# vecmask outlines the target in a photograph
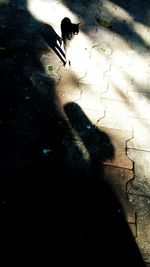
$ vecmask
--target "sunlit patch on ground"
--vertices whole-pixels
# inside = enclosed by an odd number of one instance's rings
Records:
[[[55,0],[47,1],[49,0],[29,0],[27,1],[28,5],[28,9],[33,16],[34,17],[38,20],[44,23],[50,24],[55,30],[59,35],[60,33],[60,21],[65,17],[69,17],[76,22],[77,21],[77,16],[76,16],[64,5],[60,2]]]
[[[72,64],[71,68],[79,79],[79,83],[87,83],[92,85],[97,84],[99,87],[99,91],[97,96],[97,89],[93,95],[93,99],[95,95],[95,103],[100,91],[101,93],[105,92],[104,96],[106,99],[106,96],[115,100],[119,99],[127,103],[132,102],[131,95],[127,92],[132,90],[132,99],[134,99],[134,90],[143,93],[148,87],[148,80],[150,73],[148,52],[145,48],[144,56],[136,51],[130,42],[130,35],[127,40],[126,40],[118,34],[109,30],[104,30],[97,25],[96,27],[86,27],[86,20],[84,23],[84,32],[82,29],[82,25],[79,35],[75,37],[72,48],[72,59],[71,57]],[[28,0],[28,8],[32,15],[37,19],[52,26],[59,35],[60,33],[60,22],[63,17],[66,16],[70,17],[73,21],[77,21],[78,17],[63,4],[60,1]],[[103,6],[99,6],[99,9],[95,10],[95,14],[101,10],[101,14],[105,18],[108,16],[125,22],[143,41],[146,45],[149,44],[149,39],[148,28],[140,23],[136,22],[127,11],[115,4],[109,1],[105,1]],[[133,111],[137,112],[139,108],[137,93],[135,93],[136,101],[134,101]],[[139,110],[140,113],[145,111]],[[146,61],[145,58],[145,52],[146,54]]]

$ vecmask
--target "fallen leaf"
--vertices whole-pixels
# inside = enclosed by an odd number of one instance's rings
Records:
[[[96,44],[92,46],[92,49],[95,48],[99,51],[101,50],[104,51],[106,50],[99,45],[100,44]]]
[[[100,18],[101,17],[96,17],[96,21],[102,26],[109,29],[112,29],[112,25],[106,21]]]
[[[48,66],[48,69],[50,72],[53,71],[53,66]]]

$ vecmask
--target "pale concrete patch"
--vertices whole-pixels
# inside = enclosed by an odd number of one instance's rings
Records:
[[[128,92],[128,84],[132,83],[132,78],[124,73],[124,71],[122,68],[118,69],[115,69],[111,68],[111,71],[105,75],[105,78],[108,82],[108,90],[103,94],[103,98],[106,98],[114,100],[124,101],[131,105],[131,103],[132,99],[129,97]],[[116,75],[112,75],[113,72]]]
[[[132,125],[130,119],[130,103],[121,101],[116,101],[104,99],[101,99],[101,103],[103,104],[106,109],[105,113],[105,117],[99,122],[99,126],[107,127],[117,129],[129,131],[132,131]]]
[[[113,40],[110,44],[110,48],[111,48],[113,52],[109,57],[111,61],[113,66],[116,68],[122,68],[126,70],[128,70],[128,65],[129,67],[132,63],[132,57],[131,57],[129,52],[130,50],[130,48],[126,41],[123,40],[120,36],[116,35],[115,35]]]
[[[139,47],[138,48],[138,52],[134,49],[130,49],[128,53],[128,55],[131,59],[132,60],[132,64],[135,65],[136,69],[138,70],[142,70],[142,74],[144,71],[148,71],[149,68],[150,70],[150,54],[145,47],[145,50],[143,51],[144,48],[141,46]],[[134,70],[134,65],[133,68]]]
[[[104,99],[105,98],[117,100],[123,101],[127,102],[130,107],[131,102],[130,98],[128,94],[129,85],[132,84],[132,76],[127,73],[124,68],[118,68],[113,64],[111,64],[111,70],[104,75],[105,79],[109,82],[108,91],[103,94]]]
[[[77,87],[78,79],[73,71],[65,69],[66,68],[62,66],[59,70],[58,73],[60,76],[59,82],[57,84],[55,88],[56,96],[56,101],[60,111],[64,116],[64,112],[63,108],[67,103],[71,103],[76,101],[76,100],[80,99],[81,90]]]
[[[108,86],[108,81],[104,79],[102,81],[101,85],[91,84],[87,83],[83,83],[82,81],[86,80],[82,78],[82,79],[79,80],[78,86],[81,90],[82,92],[87,91],[89,91],[92,95],[93,93],[92,97],[94,97],[98,95],[99,101],[100,99],[100,95],[107,90]]]
[[[104,115],[104,107],[101,103],[100,101],[101,91],[98,86],[97,86],[90,84],[79,83],[78,86],[80,89],[81,94],[80,97],[76,102],[85,112],[92,122],[97,123],[97,121],[101,119]]]
[[[84,82],[92,84],[96,84],[100,85],[101,84],[103,79],[104,73],[110,69],[110,63],[107,59],[105,52],[105,48],[104,50],[103,47],[97,43],[94,43],[94,42],[89,46],[87,46],[87,51],[89,54],[89,63],[88,61],[86,76],[84,77],[83,78],[82,82]]]
[[[115,50],[117,51],[113,51],[113,52],[108,58],[111,62],[111,67],[112,65],[111,69],[118,69],[122,68],[122,72],[127,73],[128,73],[128,69],[132,64],[132,58],[129,56],[127,51],[121,50]],[[130,76],[130,73],[129,74]]]
[[[89,109],[96,110],[101,110],[102,108],[102,104],[100,102],[100,90],[98,88],[88,85],[87,87],[86,84],[80,84],[79,89],[80,87],[81,92],[81,96],[79,100],[78,101],[79,105],[86,107]]]
[[[136,120],[136,118],[132,120],[133,130],[134,135],[132,139],[127,142],[127,148],[137,149],[146,151],[150,151],[150,141],[149,143],[150,137],[150,120],[140,120],[138,117]]]
[[[145,92],[149,92],[149,83],[150,71],[148,71],[148,69],[144,67],[145,68],[142,68],[142,64],[140,65],[135,64],[133,65],[131,66],[133,67],[129,67],[128,71],[133,79],[133,85],[132,90],[139,91],[144,93]]]
[[[71,57],[70,59],[71,63],[71,67],[76,73],[79,77],[79,78],[84,77],[87,71],[87,68],[89,64],[89,60],[91,52],[90,47],[92,46],[93,42],[91,38],[87,35],[82,32],[79,32],[79,33],[73,40],[71,44]],[[90,32],[90,29],[89,30]]]
[[[114,38],[110,39],[109,44],[110,48],[114,51],[112,52],[117,52],[118,50],[118,53],[122,51],[122,55],[123,53],[126,54],[129,50],[130,49],[131,49],[129,45],[119,34],[113,33],[113,37]]]
[[[97,26],[96,28],[96,32],[94,36],[93,37],[93,44],[98,45],[97,48],[98,50],[99,48],[99,51],[107,56],[111,55],[112,54],[112,50],[110,46],[109,47],[109,43],[111,43],[114,37],[113,36],[113,35],[110,30],[100,27]]]

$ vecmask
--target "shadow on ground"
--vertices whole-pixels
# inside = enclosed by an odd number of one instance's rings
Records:
[[[106,266],[114,264],[118,266],[123,265],[145,266],[132,235],[125,220],[122,208],[113,190],[103,179],[103,173],[102,162],[107,159],[111,159],[115,155],[115,150],[108,135],[98,130],[87,118],[79,106],[73,103],[69,103],[64,107],[69,123],[63,120],[55,105],[55,83],[53,79],[40,75],[42,84],[34,83],[31,78],[34,71],[44,72],[39,60],[41,50],[31,47],[32,33],[22,26],[21,21],[32,19],[27,11],[16,12],[15,0],[10,8],[0,10],[3,19],[8,18],[7,22],[1,30],[1,41],[0,46],[7,48],[6,53],[1,54],[0,68],[1,72],[0,109],[1,109],[0,118],[0,214],[1,218],[0,237],[1,248],[0,259],[1,264],[29,264],[33,263],[42,264],[67,264],[71,265],[86,264]],[[38,20],[35,24],[38,28]],[[76,139],[74,133],[78,134]]]
[[[65,55],[63,50],[62,48],[63,44],[62,43],[62,39],[55,31],[52,27],[52,26],[45,24],[43,24],[41,28],[41,33],[45,41],[47,42],[48,46],[50,46],[54,51],[59,58],[60,58],[64,65],[65,65],[66,61],[65,59]]]

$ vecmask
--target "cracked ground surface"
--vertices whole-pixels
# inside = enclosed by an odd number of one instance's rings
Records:
[[[1,79],[0,102],[0,205],[2,222],[1,226],[3,239],[1,243],[3,250],[2,257],[5,263],[12,262],[19,264],[34,263],[47,264],[54,260],[58,263],[74,264],[79,262],[83,264],[94,263],[106,266],[113,263],[119,265],[123,260],[125,265],[130,263],[139,266],[150,263],[150,227],[149,223],[150,209],[150,182],[149,165],[150,161],[149,130],[150,123],[149,116],[149,79],[150,71],[149,56],[150,34],[149,5],[148,1],[117,1],[77,1],[12,0],[14,1],[0,1],[0,18],[1,22],[0,41],[0,65]],[[73,22],[81,22],[80,32],[73,42],[71,64],[69,69],[64,66],[62,61],[63,49],[58,44],[60,34],[60,20],[66,16],[70,17]],[[111,24],[113,29],[105,28],[96,21],[97,16]],[[108,260],[107,254],[111,255]]]

